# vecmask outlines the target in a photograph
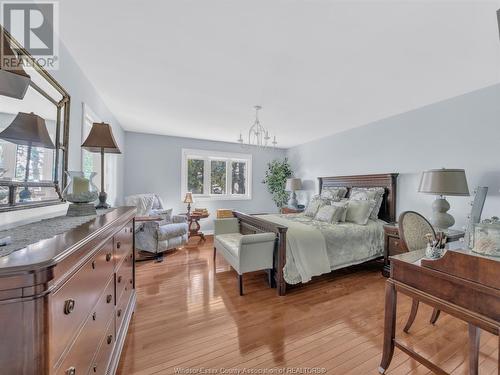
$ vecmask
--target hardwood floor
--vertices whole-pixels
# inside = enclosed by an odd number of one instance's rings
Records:
[[[384,289],[385,280],[378,269],[368,268],[339,272],[322,278],[301,288],[296,288],[283,297],[278,297],[275,290],[267,287],[263,271],[245,275],[245,296],[238,296],[237,274],[218,256],[215,275],[212,258],[213,244],[210,236],[205,243],[198,247],[196,239],[188,246],[167,255],[163,263],[145,262],[137,264],[137,285],[138,303],[129,331],[118,370],[118,374],[237,374],[236,369],[288,368],[283,374],[293,374],[294,368],[319,367],[318,373],[337,374],[376,374],[380,360],[383,329]],[[423,304],[408,335],[402,329],[410,309],[411,301],[403,296],[399,300],[397,337],[403,338],[419,352],[452,374],[467,374],[467,325],[443,313],[435,327],[428,323],[432,310]],[[482,331],[480,357],[480,374],[497,374],[498,337]],[[432,373],[397,349],[388,374],[427,374]]]

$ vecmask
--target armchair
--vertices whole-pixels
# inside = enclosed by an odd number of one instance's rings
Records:
[[[136,226],[136,235],[135,233],[136,248],[141,251],[152,253],[151,259],[162,261],[164,252],[182,246],[188,242],[188,235],[189,233],[187,219],[184,215],[172,215],[172,209],[165,209],[163,202],[159,196],[155,194],[139,194],[126,197],[126,205],[137,206],[137,216],[152,216],[159,217],[159,220],[138,222]]]

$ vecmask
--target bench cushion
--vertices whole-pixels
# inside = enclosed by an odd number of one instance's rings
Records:
[[[238,258],[240,250],[240,241],[243,236],[242,234],[238,233],[228,233],[224,234],[216,235],[216,239],[224,246],[227,251],[231,252],[234,257]]]

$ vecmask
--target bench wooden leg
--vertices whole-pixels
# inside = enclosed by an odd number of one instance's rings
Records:
[[[480,328],[470,323],[468,324],[469,340],[469,375],[478,375],[479,348],[480,344]]]
[[[384,374],[389,366],[394,353],[395,343],[396,314],[397,308],[397,293],[394,284],[389,281],[386,282],[385,301],[384,333],[383,350],[382,359],[378,370],[380,374]]]
[[[239,274],[238,275],[239,291],[239,295],[242,296],[243,296],[243,276]]]

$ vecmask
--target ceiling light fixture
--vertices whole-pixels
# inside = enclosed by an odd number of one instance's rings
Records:
[[[254,106],[256,112],[255,116],[255,120],[253,124],[250,128],[248,134],[248,142],[246,143],[244,142],[241,131],[240,133],[238,141],[242,146],[246,145],[251,146],[255,146],[265,148],[269,146],[269,141],[271,138],[269,134],[269,131],[264,128],[260,123],[258,115],[259,111],[263,108],[259,105]],[[277,146],[276,136],[273,136],[273,139],[271,143],[273,148]]]

